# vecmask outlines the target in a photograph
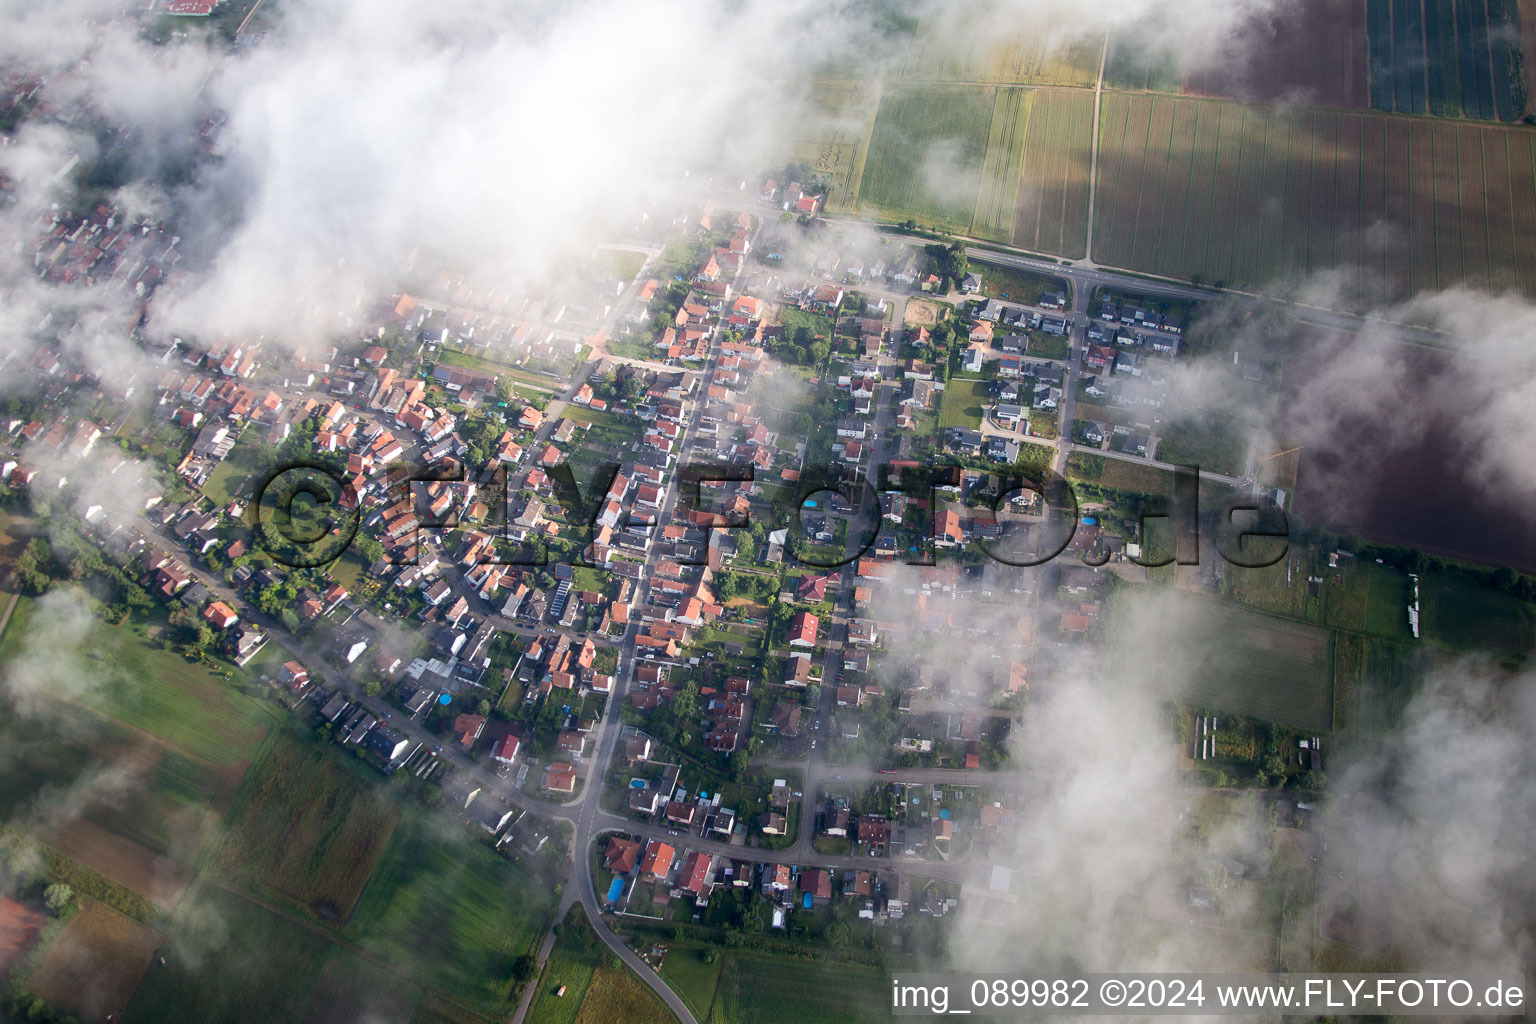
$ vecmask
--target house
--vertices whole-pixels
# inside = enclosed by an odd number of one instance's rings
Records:
[[[871,646],[878,642],[878,632],[876,624],[873,620],[862,618],[851,618],[848,622],[848,642],[856,645]]]
[[[639,860],[641,846],[639,842],[618,837],[611,837],[605,850],[604,859],[604,866],[616,875],[622,876],[632,872]]]
[[[557,762],[551,764],[546,771],[543,780],[543,788],[551,792],[564,793],[574,793],[576,778],[575,770],[571,764]]]
[[[825,901],[830,899],[832,894],[831,880],[828,872],[823,869],[808,869],[801,872],[799,878],[799,887],[801,891],[812,896],[813,900]]]
[[[458,736],[460,744],[466,749],[471,748],[482,733],[487,720],[482,716],[474,714],[460,714],[455,718],[453,730]]]
[[[670,869],[676,852],[674,848],[668,844],[653,840],[649,844],[641,866],[642,872],[658,880],[665,881]]]
[[[684,860],[678,882],[678,887],[684,891],[691,893],[698,899],[707,895],[706,882],[713,858],[707,853],[695,850],[691,852]]]
[[[228,629],[239,621],[238,615],[226,604],[221,601],[215,601],[204,611],[204,618],[217,629]]]
[[[281,666],[278,672],[278,680],[281,684],[298,693],[308,686],[310,679],[306,668],[300,663],[296,661],[288,661]]]
[[[513,764],[520,748],[520,738],[514,735],[509,735],[503,737],[491,746],[490,756],[497,762],[508,765]]]
[[[788,642],[791,646],[808,647],[814,647],[817,642],[819,627],[819,617],[804,611],[800,611],[791,620],[787,636]]]
[[[857,829],[857,839],[859,843],[875,851],[883,851],[889,840],[889,824],[886,819],[872,816],[865,816],[860,818]]]

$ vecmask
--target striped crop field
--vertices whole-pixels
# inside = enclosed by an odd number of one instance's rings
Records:
[[[1536,131],[1490,124],[1392,117],[1371,113],[1245,105],[1190,98],[1110,93],[1104,98],[1094,259],[1100,263],[1163,275],[1256,289],[1304,273],[1337,272],[1344,293],[1364,302],[1381,295],[1397,296],[1464,283],[1485,288],[1513,287],[1536,295]]]
[[[1526,47],[1531,44],[1520,0],[1365,0],[1369,60],[1370,104],[1376,110],[1511,122],[1522,119],[1527,111]]]
[[[1103,38],[1078,36],[1069,20],[1061,19],[1011,17],[1001,30],[995,13],[979,5],[974,11],[961,4],[927,16],[918,25],[906,49],[899,74],[903,81],[961,82],[1004,85],[1054,85],[1092,88],[1096,83]]]
[[[857,194],[857,208],[896,220],[911,218],[921,225],[939,227],[1055,255],[1081,257],[1085,253],[1091,154],[1093,94],[1080,89],[934,85],[889,87],[881,101]]]
[[[1086,248],[1087,210],[1091,165],[1093,95],[1080,90],[1037,90],[1023,155],[1023,174],[1015,182],[1016,197],[1011,241],[1018,246],[1038,252],[1075,258],[1083,257]]]
[[[798,126],[797,137],[790,147],[789,158],[806,166],[824,178],[828,186],[828,205],[835,210],[850,210],[856,201],[879,94],[879,87],[870,82],[825,80],[817,82]]]
[[[1008,89],[999,91],[995,102],[981,180],[970,234],[1003,242],[1011,241],[1019,184],[1023,176],[1029,124],[1036,93],[1026,89]]]

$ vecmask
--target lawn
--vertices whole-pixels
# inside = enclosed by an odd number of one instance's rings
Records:
[[[96,901],[87,900],[49,948],[40,968],[27,980],[28,987],[50,1005],[81,1020],[100,1020],[119,1013],[130,1001],[163,938],[159,933]]]
[[[339,761],[334,751],[280,736],[252,773],[230,822],[229,836],[218,857],[219,869],[230,877],[283,894],[330,923],[346,921],[384,850],[400,812],[374,779],[364,779]]]
[[[253,440],[240,440],[230,450],[229,455],[213,469],[201,491],[221,507],[236,499],[247,501],[255,496],[254,489],[262,472],[272,469],[271,466],[258,465],[257,459],[260,452],[260,445]],[[250,437],[255,438],[260,431],[252,431]]]
[[[1069,306],[1071,301],[1071,288],[1065,280],[1013,267],[989,263],[982,259],[972,259],[969,268],[982,276],[982,295],[1036,306],[1043,294],[1048,291],[1061,291],[1068,296]]]
[[[705,961],[703,948],[673,945],[662,964],[660,977],[685,1003],[697,1019],[703,1020],[707,1018],[716,993],[722,966],[720,960],[712,964]]]
[[[1111,599],[1115,628],[1131,627],[1136,649],[1180,651],[1180,657],[1148,670],[1154,682],[1171,697],[1209,708],[1305,729],[1329,730],[1332,720],[1332,654],[1330,633],[1321,627],[1265,614],[1215,600],[1170,591],[1151,602],[1143,591],[1124,602]]]
[[[970,379],[952,379],[946,386],[943,396],[939,422],[940,430],[955,427],[980,429],[985,410],[990,404],[989,381]]]
[[[168,948],[161,947],[168,964],[152,966],[122,1018],[128,1024],[160,1024],[167,1021],[294,1021],[300,1018],[334,946],[318,935],[232,893],[207,885],[198,888],[179,909]]]
[[[1186,419],[1170,424],[1158,444],[1155,457],[1160,461],[1199,468],[1227,475],[1236,475],[1243,472],[1249,441],[1246,431],[1242,430],[1235,416],[1220,414],[1202,420]]]
[[[640,251],[625,249],[604,249],[599,252],[598,261],[608,272],[625,281],[630,281],[638,275],[646,260],[646,254]]]
[[[1486,651],[1508,658],[1524,658],[1536,641],[1536,607],[1509,594],[1496,590],[1469,573],[1450,571],[1421,577],[1422,633],[1425,639],[1459,651]]]
[[[504,859],[464,830],[417,811],[406,812],[343,934],[372,953],[396,964],[423,983],[451,992],[474,1004],[506,1010],[514,959],[533,950],[548,927],[555,900],[553,891]]]
[[[883,1021],[889,1019],[887,975],[841,966],[730,955],[726,957],[717,992],[708,1020],[712,1024],[842,1024],[849,1021]]]

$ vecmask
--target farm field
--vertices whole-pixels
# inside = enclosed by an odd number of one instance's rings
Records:
[[[513,959],[533,949],[547,928],[556,898],[550,889],[458,829],[416,811],[406,811],[342,935],[368,951],[398,966],[419,982],[452,993],[472,1004],[506,1009]]]
[[[835,210],[850,210],[857,200],[876,109],[880,98],[880,88],[872,82],[823,79],[812,83],[810,99],[800,121],[800,132],[790,148],[790,157],[825,178],[828,185],[827,205]]]
[[[159,933],[100,903],[87,900],[48,949],[41,966],[27,979],[28,988],[50,1005],[81,1020],[103,1020],[122,1011],[141,982],[163,937]]]
[[[0,897],[0,970],[8,975],[15,966],[24,960],[34,945],[41,930],[50,921],[47,915],[8,897]]]
[[[1300,273],[1336,271],[1342,294],[1361,303],[1461,284],[1536,292],[1536,133],[1524,129],[1467,123],[1416,121],[1373,114],[1244,105],[1206,100],[1120,93],[1104,96],[1095,260],[1154,274],[1253,288]]]
[[[716,994],[708,1019],[709,1024],[841,1024],[848,1021],[871,1021],[887,1019],[888,983],[884,974],[830,965],[816,966],[799,960],[790,963],[769,959],[730,955],[725,957]],[[785,973],[792,968],[796,984],[785,985]]]
[[[1527,26],[1515,0],[1365,0],[1370,106],[1383,111],[1511,122],[1521,120],[1527,109],[1527,86],[1522,30]]]
[[[1188,69],[1182,82],[1186,94],[1259,102],[1288,102],[1308,105],[1359,109],[1371,106],[1367,73],[1366,8],[1365,0],[1301,0],[1257,12],[1235,31],[1231,46],[1243,48],[1243,60],[1211,61],[1207,66]]]
[[[617,970],[605,963],[595,970],[574,1024],[609,1024],[614,1021],[621,1021],[625,1024],[676,1024],[677,1019],[659,997],[630,970],[623,968]]]
[[[229,877],[280,893],[329,922],[345,922],[384,850],[398,817],[398,810],[374,782],[363,779],[336,760],[331,751],[304,746],[287,736],[281,736],[255,768],[230,821],[229,835],[218,857],[219,869]]]
[[[1332,722],[1331,633],[1321,627],[1261,613],[1215,600],[1169,591],[1157,604],[1156,610],[1129,609],[1129,623],[1157,636],[1159,648],[1185,652],[1189,659],[1157,678],[1157,683],[1175,698],[1206,707],[1305,729],[1328,730]],[[1190,664],[1199,667],[1186,675],[1182,669]]]
[[[896,219],[911,217],[926,225],[964,231],[970,228],[982,179],[976,171],[985,158],[997,89],[959,84],[954,86],[891,86],[882,97],[869,144],[858,200],[860,206]]]
[[[89,624],[96,643],[89,656],[64,657],[51,639],[61,630],[82,628],[67,606],[53,597],[19,603],[4,640],[5,672],[15,694],[31,692],[0,724],[0,740],[13,757],[0,782],[0,814],[29,828],[60,853],[168,909],[178,902],[218,821],[228,812],[251,756],[271,723],[266,711],[203,668],[146,645],[134,630]],[[39,794],[73,794],[74,814],[49,814],[36,802]],[[81,680],[94,680],[96,689],[80,690]]]
[[[190,881],[197,858],[231,799],[239,777],[226,778],[204,763],[183,756],[126,729],[82,712],[69,719],[11,719],[0,726],[0,740],[14,757],[0,781],[0,811],[13,821],[28,822],[38,837],[63,854],[167,908],[173,907]],[[77,813],[50,819],[35,802],[40,793],[78,793]],[[83,745],[93,752],[87,760],[79,754]]]
[[[1082,257],[1086,251],[1088,194],[1092,168],[1093,94],[1082,90],[1036,89],[1022,154],[1022,176],[1015,177],[1017,196],[1011,243],[1035,251],[1073,258]]]
[[[89,662],[80,654],[78,671],[41,673],[42,685],[92,710],[154,735],[189,755],[242,774],[270,728],[276,712],[238,692],[235,686],[204,666],[196,664],[171,651],[155,647],[133,628],[109,626],[93,619],[78,651],[91,651]],[[13,671],[32,671],[28,660],[32,654],[54,656],[57,652],[29,651],[24,642]],[[41,617],[47,610],[34,607],[30,620],[34,631],[48,628]],[[82,692],[80,680],[89,678],[95,684]],[[55,622],[73,621],[60,614]]]
[[[422,995],[421,989],[407,983],[352,953],[342,951],[329,961],[313,991],[313,997],[302,1019],[302,1024],[352,1024],[357,1021],[377,1020],[382,1021],[412,1019]]]
[[[325,939],[234,894],[211,886],[201,886],[189,896],[173,927],[165,966],[155,965],[145,977],[122,1018],[128,1024],[159,1024],[172,1020],[221,1021],[292,1021],[300,1018],[333,948]]]
[[[985,8],[968,9],[961,7],[928,16],[918,24],[907,47],[899,75],[905,80],[1092,87],[1096,84],[1102,39],[1098,38],[1067,39],[1073,28],[1068,22],[1045,19],[1027,25],[1012,23],[1002,32],[993,13]]]

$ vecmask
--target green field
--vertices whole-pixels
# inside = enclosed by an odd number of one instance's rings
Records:
[[[978,429],[981,425],[985,410],[990,404],[988,380],[965,378],[955,378],[948,382],[943,393],[940,415],[940,428],[963,427]]]
[[[924,225],[962,231],[969,230],[982,181],[978,170],[985,159],[997,89],[975,86],[892,87],[883,94],[870,141],[859,194],[859,204],[895,218],[913,217]]]
[[[1027,249],[1076,259],[1085,254],[1093,124],[1093,95],[1083,90],[1037,90],[1024,144],[1022,177],[1016,180],[1018,196],[1011,243]]]
[[[1248,450],[1249,437],[1233,415],[1212,414],[1204,419],[1175,419],[1167,425],[1154,453],[1157,460],[1232,476],[1243,473]]]
[[[169,945],[163,951],[169,963],[152,966],[123,1016],[126,1024],[162,1024],[167,1021],[229,1022],[244,1021],[298,1021],[334,947],[323,938],[227,891],[204,885],[190,895],[176,916]]]
[[[888,1021],[889,983],[885,974],[832,965],[731,955],[726,957],[708,1019],[711,1024],[842,1024],[849,1021]]]
[[[1335,730],[1363,735],[1384,735],[1399,727],[1403,712],[1417,691],[1425,660],[1421,647],[1341,632],[1336,639],[1335,677],[1336,681]]]
[[[365,779],[338,761],[333,751],[300,743],[282,735],[252,772],[229,824],[229,834],[219,856],[220,870],[230,877],[278,892],[329,921],[344,921],[351,912],[388,840],[400,813],[375,779]]]
[[[1460,651],[1486,651],[1508,658],[1524,658],[1536,643],[1536,607],[1513,596],[1493,589],[1469,574],[1450,571],[1426,576],[1421,579],[1422,634],[1424,639]]]
[[[157,737],[190,755],[217,765],[234,767],[249,762],[274,720],[273,710],[244,695],[219,673],[158,646],[135,627],[107,625],[94,618],[94,606],[72,599],[69,591],[59,591],[40,601],[20,600],[0,645],[0,658],[14,688],[31,692],[45,691]],[[60,635],[70,635],[75,644],[62,651],[57,641]]]
[[[981,180],[970,230],[973,235],[1005,242],[1012,240],[1020,182],[1024,171],[1029,121],[1035,93],[1028,90],[999,90],[994,106],[981,174]]]
[[[340,952],[330,960],[313,991],[313,997],[304,1015],[302,1024],[344,1024],[355,1021],[380,1021],[412,1019],[422,995],[421,990],[351,952]]]
[[[622,280],[630,281],[638,275],[646,260],[646,253],[630,249],[604,249],[599,252],[597,257],[599,265]]]
[[[460,827],[414,811],[406,811],[342,935],[396,965],[421,982],[451,993],[474,1005],[506,1009],[514,959],[533,950],[548,927],[556,897],[549,886],[530,877],[526,869],[515,867]]]
[[[165,740],[188,754],[221,766],[241,765],[250,760],[273,722],[274,710],[242,694],[218,674],[171,651],[155,647],[131,627],[112,627],[92,620],[72,657],[79,663],[72,671],[61,669],[43,673],[42,684],[84,706]],[[47,660],[58,667],[58,650],[41,651],[24,645],[12,672],[33,672]],[[45,620],[40,609],[31,616],[31,628],[38,639],[45,638],[48,630],[77,619],[55,616]]]
[[[878,86],[870,82],[816,81],[812,85],[805,112],[799,123],[799,133],[789,152],[792,159],[808,167],[828,184],[828,205],[835,209],[848,210],[857,198],[869,142],[870,132],[880,93]]]
[[[563,923],[542,973],[535,983],[537,988],[527,1019],[530,1024],[573,1024],[581,1007],[594,972],[606,949],[586,922],[580,908],[576,906]],[[563,985],[565,989],[564,995],[556,995]]]
[[[1170,696],[1205,707],[1304,729],[1329,730],[1332,718],[1332,656],[1330,632],[1319,627],[1246,609],[1235,605],[1168,590],[1149,603],[1114,605],[1116,625],[1131,629],[1138,645],[1155,644],[1155,649],[1181,652],[1179,657],[1149,671],[1154,684]]]
[[[708,963],[704,960],[704,948],[673,945],[663,963],[659,976],[685,1003],[698,1020],[706,1019],[715,996],[722,968],[722,962]]]

